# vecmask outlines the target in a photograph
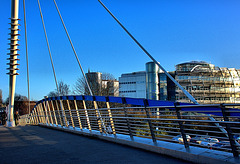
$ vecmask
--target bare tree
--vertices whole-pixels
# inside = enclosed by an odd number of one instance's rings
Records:
[[[59,93],[59,95],[57,89],[54,90],[56,91],[53,91],[49,92],[48,97],[64,96],[68,95],[72,92],[71,91],[69,88],[69,85],[65,84],[62,80],[58,83]]]
[[[93,93],[93,95],[108,96],[112,96],[116,95],[117,92],[118,94],[119,86],[117,81],[112,74],[108,73],[104,73],[102,74],[101,75],[101,81],[97,80],[95,76],[86,76],[88,80],[89,85]],[[87,85],[84,78],[82,77],[80,78],[78,78],[74,86],[74,93],[77,94],[86,95],[90,95]]]
[[[18,111],[20,115],[27,114],[28,112],[28,99],[27,97],[20,94],[17,94],[16,92],[14,99],[14,111]],[[6,104],[9,104],[9,96],[5,101]]]

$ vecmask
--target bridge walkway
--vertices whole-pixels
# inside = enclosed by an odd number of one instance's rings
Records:
[[[158,163],[179,163],[177,164],[185,163],[189,163],[184,161],[166,156],[161,155],[126,146],[86,137],[78,135],[50,129],[36,126],[20,126],[13,128],[7,128],[3,126],[0,126],[0,163],[9,164],[14,163],[84,163],[152,163],[150,164]]]

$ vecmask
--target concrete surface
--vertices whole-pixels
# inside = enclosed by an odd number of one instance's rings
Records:
[[[58,131],[36,126],[20,126],[13,128],[7,128],[3,126],[0,126],[0,164],[25,163],[23,164],[32,163],[102,163],[141,163],[152,163],[150,164],[159,163],[166,163],[175,164],[187,163],[187,162],[154,153],[141,150],[125,146],[91,138],[64,132]]]
[[[194,162],[194,163],[221,164],[231,163],[232,164],[236,164],[240,163],[240,160],[233,157],[233,154],[229,152],[220,151],[216,150],[211,150],[206,148],[202,148],[193,146],[190,146],[189,149],[185,149],[184,145],[183,144],[173,143],[158,140],[157,143],[154,144],[151,139],[133,136],[133,142],[129,135],[117,134],[116,135],[100,133],[99,131],[95,130],[90,131],[87,129],[74,128],[69,126],[70,127],[64,127],[53,125],[43,124],[39,124],[39,126],[50,128],[81,135],[82,136],[94,137],[94,138],[103,140],[108,141],[119,144],[127,145],[132,147],[150,151],[156,153],[163,155],[169,156],[187,161]]]

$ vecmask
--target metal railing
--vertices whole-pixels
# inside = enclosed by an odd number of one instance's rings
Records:
[[[64,128],[69,128],[81,130],[96,131],[109,135],[129,135],[132,141],[136,137],[149,138],[156,145],[158,141],[164,141],[184,144],[185,148],[188,149],[192,146],[200,147],[223,151],[232,152],[234,157],[239,157],[240,127],[240,110],[236,108],[240,106],[240,104],[236,104],[198,105],[182,103],[176,103],[164,101],[116,97],[94,96],[61,96],[44,99],[38,102],[32,111],[29,118],[30,124],[44,124],[50,126],[56,126]]]

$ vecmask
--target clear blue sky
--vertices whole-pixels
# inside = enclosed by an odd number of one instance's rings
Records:
[[[240,53],[240,0],[110,0],[102,0],[106,5],[115,15],[151,54],[169,71],[174,71],[175,65],[183,62],[195,60],[202,60],[216,65],[222,67],[233,67],[239,69]],[[117,78],[123,73],[127,73],[137,71],[141,71],[145,69],[145,63],[149,61],[148,57],[143,53],[103,8],[96,0],[56,0],[85,72],[90,68],[93,71],[108,72],[112,74]],[[30,79],[31,99],[37,100],[41,99],[51,91],[55,89],[55,84],[38,8],[37,0],[26,0],[29,56],[30,64]],[[72,88],[81,73],[76,61],[52,0],[40,0],[44,17],[58,80],[62,80]],[[9,77],[6,75],[8,46],[9,30],[10,6],[11,0],[1,0],[0,10],[0,88],[3,92],[4,100],[8,95],[8,89]],[[23,16],[22,0],[20,0],[20,17],[22,20],[20,30],[20,64],[17,79],[16,93],[27,95],[27,86]]]

